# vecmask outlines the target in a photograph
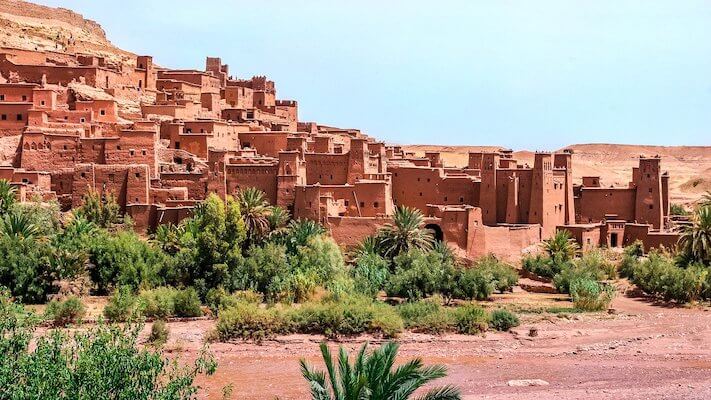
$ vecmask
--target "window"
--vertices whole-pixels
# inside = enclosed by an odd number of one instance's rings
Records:
[[[135,173],[135,177],[138,178],[142,177],[141,176],[141,174],[139,173]]]
[[[650,210],[654,208],[654,205],[652,204],[650,204],[649,207]]]
[[[100,109],[100,115],[105,116],[106,114],[106,113],[105,109]]]
[[[119,145],[117,145],[116,148],[117,150],[121,150],[121,146]]]
[[[448,197],[446,195],[444,198],[445,203],[446,202],[448,201]]]
[[[17,114],[16,119],[17,117],[17,121],[22,121],[23,119],[23,118],[22,114]]]
[[[2,114],[0,117],[0,120],[4,120],[3,121],[7,120],[7,116],[6,114]]]
[[[4,101],[5,99],[5,95],[1,94],[0,95],[0,101]]]
[[[374,202],[373,205],[374,208],[379,208],[379,202]]]
[[[130,150],[130,152],[129,150],[130,156],[134,156],[135,154],[135,150]]]
[[[142,151],[142,155],[145,155],[143,156],[147,155],[147,152],[144,148]]]
[[[86,121],[85,118],[81,117],[83,118],[80,118],[80,122],[83,123]]]
[[[649,193],[652,193],[653,191],[654,190],[650,187],[648,190]]]
[[[349,205],[349,200],[344,200],[344,204],[347,208]]]
[[[41,106],[44,106],[45,104],[45,100],[41,100],[40,102]]]
[[[22,100],[23,102],[27,101],[27,96],[25,95],[22,96]]]
[[[175,143],[175,149],[180,149],[180,143],[181,142],[177,141]]]
[[[365,203],[361,201],[359,204],[361,208],[364,208],[365,207]]]
[[[464,203],[464,198],[462,197],[460,197],[459,200],[460,203]]]

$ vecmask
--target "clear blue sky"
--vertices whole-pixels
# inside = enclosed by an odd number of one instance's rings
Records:
[[[278,98],[299,100],[300,118],[343,127],[353,127],[391,142],[502,145],[517,149],[550,150],[572,143],[604,142],[676,145],[711,145],[711,1],[538,0],[444,1],[301,1],[67,0],[42,0],[38,3],[70,8],[103,25],[111,42],[132,52],[153,55],[157,63],[172,68],[204,68],[204,56],[221,56],[233,75],[241,77],[263,74],[276,81]]]

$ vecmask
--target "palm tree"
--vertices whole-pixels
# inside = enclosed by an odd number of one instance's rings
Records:
[[[269,224],[270,234],[275,232],[279,232],[285,229],[287,224],[291,217],[289,211],[281,207],[277,206],[272,206],[274,207],[270,207],[267,217]]]
[[[242,189],[238,194],[237,198],[245,225],[247,229],[248,239],[259,239],[266,235],[269,231],[270,225],[268,217],[270,213],[270,208],[269,204],[266,200],[265,192],[253,187]]]
[[[370,353],[366,352],[367,343],[361,347],[351,365],[348,354],[344,348],[340,347],[336,366],[326,343],[321,343],[320,348],[327,372],[315,371],[303,358],[300,362],[302,375],[309,382],[312,400],[403,400],[410,399],[414,392],[431,381],[446,376],[446,367],[438,365],[425,367],[419,357],[393,369],[399,346],[393,342],[389,342]],[[432,388],[418,400],[460,400],[461,396],[458,388],[448,385],[442,387]]]
[[[680,237],[679,242],[683,251],[689,259],[703,263],[708,265],[711,261],[711,206],[703,206],[696,211],[693,217],[693,224],[685,228]]]
[[[543,248],[548,254],[550,258],[555,259],[561,262],[572,260],[575,256],[578,250],[578,246],[574,239],[571,236],[569,231],[565,230],[558,230],[553,237],[543,241]]]
[[[64,232],[69,235],[76,237],[80,237],[87,236],[91,234],[96,230],[97,226],[92,222],[80,215],[75,215],[72,219],[66,226]]]
[[[324,227],[315,221],[306,219],[300,220],[293,220],[288,224],[286,233],[283,237],[283,241],[286,246],[289,253],[295,253],[298,246],[305,246],[311,237],[324,234],[326,231]]]
[[[385,225],[379,232],[380,244],[384,257],[393,258],[403,252],[413,249],[430,250],[434,242],[434,238],[430,230],[423,228],[424,218],[421,212],[417,209],[404,206],[397,206],[393,218],[393,222]]]
[[[16,239],[32,239],[39,234],[39,229],[26,214],[11,213],[4,216],[0,225],[0,230],[3,234]]]
[[[705,193],[699,201],[699,206],[700,208],[707,207],[711,206],[711,191],[706,191]]]
[[[16,188],[10,184],[9,180],[2,179],[0,182],[0,215],[3,215],[7,213],[16,200]]]
[[[376,255],[380,254],[380,238],[373,236],[367,236],[349,252],[349,258],[353,260],[357,260],[362,257],[368,255]]]

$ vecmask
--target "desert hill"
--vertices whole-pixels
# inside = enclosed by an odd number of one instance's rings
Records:
[[[631,168],[637,165],[637,158],[641,155],[651,156],[658,155],[662,157],[662,168],[670,173],[670,193],[672,202],[688,204],[698,200],[704,192],[711,190],[711,146],[664,146],[601,144],[574,144],[564,148],[573,150],[573,177],[578,181],[584,176],[600,176],[603,185],[626,185],[631,178]],[[428,151],[441,151],[445,164],[453,166],[463,166],[467,164],[468,153],[496,149],[491,146],[448,146],[426,145],[408,145],[403,148],[421,155]],[[533,164],[533,152],[524,150],[514,152],[514,156],[520,161]]]

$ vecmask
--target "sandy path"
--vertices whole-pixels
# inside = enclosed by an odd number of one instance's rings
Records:
[[[407,334],[400,338],[402,358],[422,356],[426,362],[446,364],[450,375],[441,383],[453,383],[461,387],[466,399],[711,399],[711,312],[698,309],[669,308],[622,296],[613,303],[618,315],[575,315],[569,318],[553,317],[525,323],[511,333],[490,333],[483,337],[455,335],[436,336]],[[303,355],[313,362],[319,362],[317,343],[322,339],[318,336],[292,335],[258,345],[253,343],[217,343],[210,346],[220,364],[216,375],[202,380],[204,398],[219,399],[223,385],[233,384],[235,399],[308,399],[305,383],[300,376],[297,361]],[[168,347],[183,357],[192,358],[200,348],[204,335],[213,325],[212,320],[170,324],[171,338]],[[541,379],[549,382],[547,386],[511,387],[506,382],[516,379]],[[358,347],[364,340],[379,341],[364,337],[343,341],[344,345],[352,349]],[[532,325],[538,328],[539,336],[531,339],[527,334]]]

